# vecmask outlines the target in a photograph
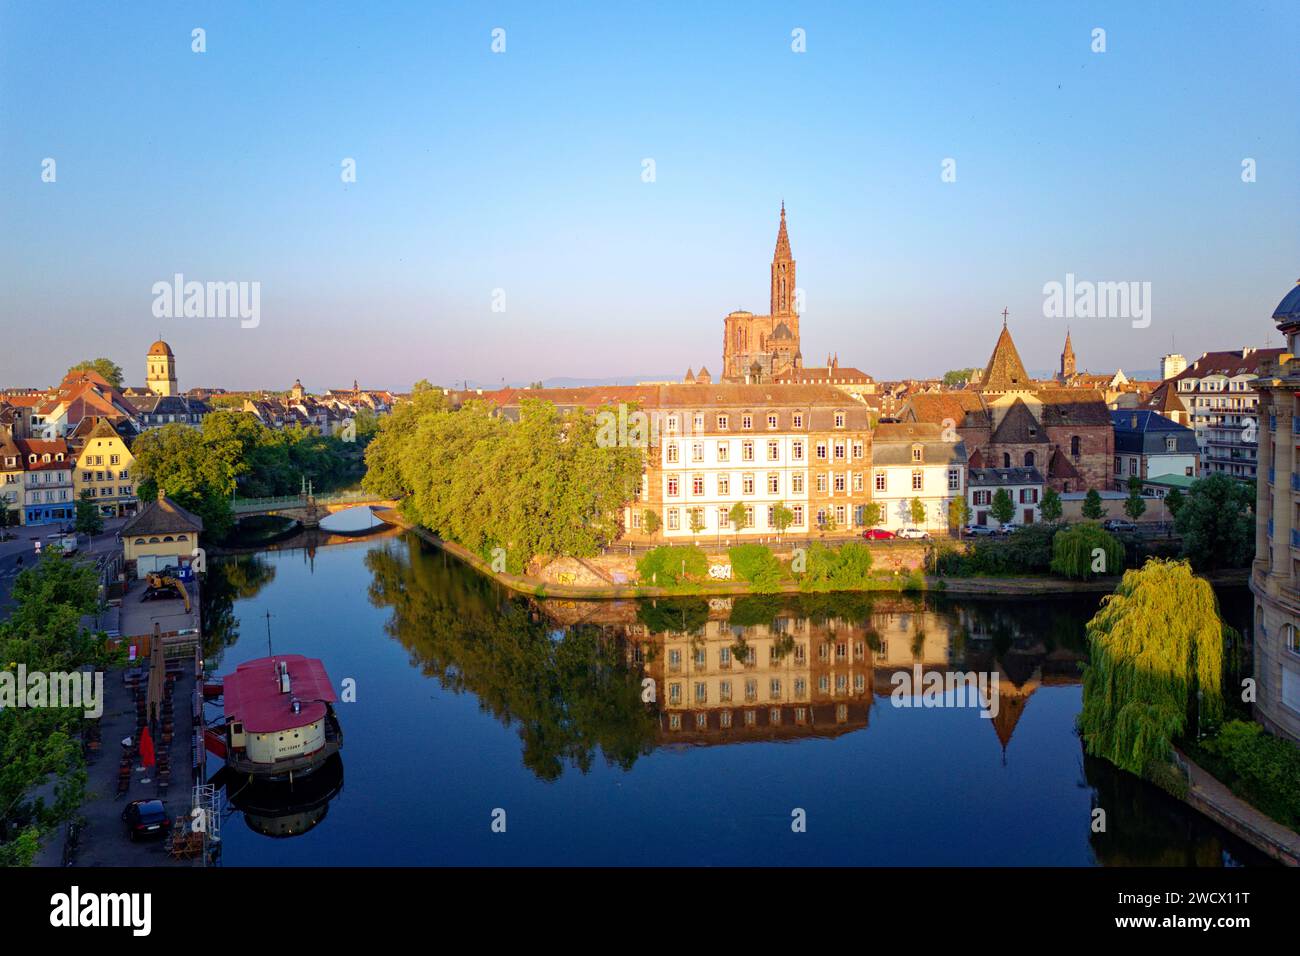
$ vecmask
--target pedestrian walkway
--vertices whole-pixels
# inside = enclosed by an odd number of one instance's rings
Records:
[[[1180,751],[1179,755],[1188,768],[1189,784],[1188,802],[1225,827],[1272,857],[1289,866],[1300,866],[1300,835],[1269,817],[1232,793],[1228,787]]]

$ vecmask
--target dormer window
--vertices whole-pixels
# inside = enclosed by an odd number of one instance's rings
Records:
[[[911,460],[915,463],[920,463],[923,459],[923,446],[918,444],[914,444],[911,449]]]
[[[795,428],[803,428],[803,412],[795,412],[792,417],[792,426]]]
[[[747,413],[742,415],[742,429],[749,430],[753,428],[753,418],[751,414]]]
[[[841,411],[836,411],[834,417],[834,422],[835,428],[840,429],[845,428],[845,414]]]
[[[778,426],[778,415],[774,413],[769,413],[767,416],[767,427],[771,430],[775,430]]]

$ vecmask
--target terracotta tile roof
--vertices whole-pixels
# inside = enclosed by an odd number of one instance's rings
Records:
[[[981,397],[976,393],[968,391],[947,391],[913,395],[908,400],[900,417],[910,417],[917,421],[942,424],[945,419],[950,419],[959,427],[987,427],[989,423],[988,412]]]
[[[1043,404],[1042,419],[1044,426],[1110,426],[1110,411],[1101,392],[1088,389],[1044,389],[1035,393],[1035,397]]]
[[[63,470],[71,468],[73,463],[67,442],[62,439],[14,439],[15,443],[21,452],[24,468],[30,471],[49,470]],[[37,455],[37,461],[33,463],[28,460],[31,455]],[[42,459],[48,453],[52,459],[47,462]],[[64,456],[63,462],[56,459],[59,453]]]
[[[1174,377],[1173,381],[1186,378],[1200,378],[1213,374],[1220,374],[1229,377],[1240,375],[1259,375],[1264,364],[1275,361],[1286,349],[1280,348],[1258,348],[1250,351],[1250,355],[1242,356],[1242,350],[1207,352],[1190,364],[1185,370]]]
[[[203,528],[202,519],[177,504],[169,498],[160,495],[158,499],[144,504],[138,513],[122,527],[121,533],[124,537],[130,535],[188,532],[193,533],[201,532]]]

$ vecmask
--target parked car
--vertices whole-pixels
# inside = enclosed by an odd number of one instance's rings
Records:
[[[884,529],[876,528],[867,528],[862,533],[862,538],[869,540],[888,540],[897,537],[894,533]]]
[[[987,525],[968,525],[965,529],[965,534],[972,536],[994,536],[997,532],[994,527]]]
[[[926,531],[913,527],[911,528],[903,528],[897,533],[897,537],[905,539],[922,540],[927,540],[931,537]]]
[[[1106,531],[1121,533],[1129,533],[1138,531],[1137,525],[1133,522],[1122,519],[1116,519],[1112,518],[1103,522],[1103,527]]]
[[[143,836],[164,836],[171,828],[172,822],[162,801],[158,799],[143,799],[133,801],[124,808],[121,817],[126,825],[129,837],[133,841]]]

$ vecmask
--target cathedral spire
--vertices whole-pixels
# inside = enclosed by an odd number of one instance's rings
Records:
[[[778,235],[771,270],[771,293],[770,314],[785,316],[794,314],[796,310],[793,301],[795,287],[795,263],[792,256],[787,230],[784,202],[782,200]]]

